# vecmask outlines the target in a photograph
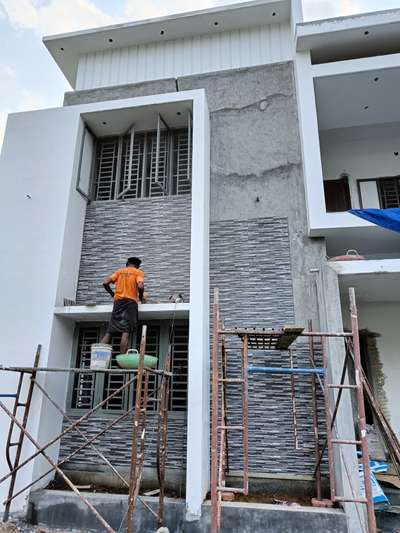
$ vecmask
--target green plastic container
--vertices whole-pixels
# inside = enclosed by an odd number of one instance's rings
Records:
[[[126,354],[121,354],[116,356],[116,360],[119,366],[124,369],[137,369],[139,365],[139,356],[140,358],[139,352],[135,349],[129,349]],[[155,368],[157,365],[157,361],[158,361],[157,357],[145,354],[144,357],[144,367]]]

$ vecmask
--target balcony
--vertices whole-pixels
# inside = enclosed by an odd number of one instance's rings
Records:
[[[328,256],[342,255],[349,249],[355,249],[368,259],[381,259],[400,258],[400,235],[362,220],[347,212],[352,208],[388,208],[400,206],[400,109],[396,87],[400,84],[400,53],[384,58],[366,58],[308,66],[308,75],[312,81],[309,85],[314,107],[303,103],[308,96],[303,94],[302,113],[303,152],[308,209],[309,231],[311,236],[326,238]]]

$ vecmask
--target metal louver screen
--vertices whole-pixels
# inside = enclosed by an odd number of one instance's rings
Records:
[[[173,140],[173,164],[172,187],[172,194],[179,195],[190,194],[191,190],[191,181],[192,159],[191,151],[189,148],[189,138],[187,130],[175,132]]]
[[[148,161],[149,197],[156,197],[163,196],[168,193],[168,173],[169,151],[169,136],[167,131],[162,131],[160,134],[160,143],[158,157],[157,161],[157,133],[155,132],[148,134]]]
[[[187,394],[188,372],[188,345],[189,329],[187,324],[175,325],[173,330],[172,347],[172,376],[170,400],[170,409],[173,411],[186,411],[187,407]]]
[[[134,140],[133,147],[132,160],[130,157],[130,136],[128,135],[124,137],[123,142],[122,167],[122,175],[120,180],[118,193],[120,194],[129,187],[129,164],[131,160],[131,182],[129,190],[123,194],[123,198],[138,198],[142,196],[143,161],[145,137],[142,133],[142,135],[135,135]]]
[[[102,139],[98,144],[96,161],[95,200],[110,200],[114,199],[118,161],[118,152],[119,140],[116,136],[115,138]]]
[[[191,194],[191,150],[189,144],[188,130],[161,130],[160,135],[159,150],[157,150],[157,132],[134,133],[132,157],[130,153],[130,134],[120,137],[101,139],[97,140],[97,149],[95,179],[95,200],[101,201],[106,200],[157,197],[169,195],[180,195]]]
[[[72,403],[72,408],[84,409],[88,409],[92,408],[94,403],[95,381],[94,374],[83,373],[81,374],[75,374],[73,380]],[[98,326],[91,327],[87,326],[79,330],[78,338],[77,355],[75,364],[75,368],[90,368],[91,348],[91,344],[99,342],[100,331]]]
[[[396,208],[400,207],[400,177],[394,177],[392,178],[383,178],[378,180],[379,192],[380,194],[381,206],[383,209],[392,208]]]
[[[115,374],[97,374],[83,373],[74,375],[73,379],[71,409],[91,409],[94,404],[104,399],[123,385],[133,375]],[[170,404],[170,411],[186,411],[187,405],[188,342],[188,323],[175,324],[171,338],[172,346],[172,371],[173,375],[171,383]],[[90,360],[91,344],[98,342],[101,336],[101,325],[80,325],[78,329],[77,351],[75,361],[75,368],[90,368]],[[163,328],[158,324],[148,324],[146,348],[146,353],[158,357],[160,368],[164,363],[164,358],[167,354],[168,340],[168,328]],[[125,410],[134,405],[135,399],[135,386],[133,384],[103,404],[102,411],[110,413]],[[148,410],[157,410],[156,396],[157,376],[149,375],[149,399]],[[111,368],[118,368],[115,357],[119,352],[119,336],[115,336],[111,342],[113,348]],[[137,338],[137,349],[139,350],[141,326],[139,326]],[[165,353],[161,353],[160,346],[164,346]],[[160,331],[164,331],[162,339]]]

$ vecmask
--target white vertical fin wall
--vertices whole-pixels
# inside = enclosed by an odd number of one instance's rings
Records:
[[[79,117],[76,107],[18,113],[9,116],[0,162],[0,179],[2,190],[0,201],[0,225],[3,231],[0,241],[0,272],[3,280],[2,303],[0,318],[4,333],[2,340],[1,364],[8,366],[32,366],[37,344],[42,343],[40,366],[46,366],[51,358],[52,348],[58,346],[64,357],[68,355],[63,332],[53,329],[54,306],[58,303],[57,297],[70,198],[74,183],[74,167],[79,126]],[[35,439],[40,440],[41,431],[56,430],[58,419],[53,410],[48,416],[41,417],[44,402],[38,391],[33,399],[28,429]],[[5,443],[9,422],[5,413],[0,412],[0,477],[8,471],[4,454]],[[17,375],[1,372],[0,377],[0,386],[2,394],[15,392]],[[17,491],[32,480],[33,464],[31,461],[17,477]],[[25,494],[15,501],[11,511],[20,510],[25,503]],[[26,441],[23,448],[23,458],[35,450],[34,446]],[[0,486],[0,497],[3,502],[7,489],[7,483]],[[12,400],[6,399],[7,408],[12,408]],[[36,474],[42,473],[36,460]],[[56,449],[50,448],[50,455],[56,454]],[[37,378],[43,383],[43,373]],[[79,211],[72,214],[77,218]],[[59,394],[63,391],[61,382]],[[81,202],[80,196],[76,201]]]
[[[90,53],[81,56],[78,67],[76,90],[81,90],[182,76],[265,64],[292,59],[292,37],[289,23],[281,23],[203,35],[122,48]]]

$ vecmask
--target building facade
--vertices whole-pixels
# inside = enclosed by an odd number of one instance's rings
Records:
[[[305,327],[311,319],[315,329],[341,331],[347,324],[347,288],[355,286],[360,311],[365,367],[375,393],[399,435],[400,421],[396,384],[398,373],[396,327],[400,314],[400,237],[348,214],[349,207],[400,207],[399,144],[397,81],[400,71],[400,56],[395,37],[400,20],[398,11],[308,23],[302,23],[300,1],[256,1],[245,4],[47,38],[43,41],[74,90],[65,94],[64,107],[9,115],[1,159],[0,176],[4,187],[0,212],[5,293],[9,305],[2,318],[6,333],[3,365],[27,364],[38,343],[43,344],[41,366],[83,368],[89,364],[90,344],[98,341],[113,308],[101,281],[134,254],[142,257],[149,300],[139,307],[140,323],[149,325],[147,352],[157,355],[161,366],[171,341],[173,378],[170,406],[168,480],[186,500],[188,521],[198,518],[209,487],[209,377],[210,307],[212,288],[219,287],[225,325],[268,328],[294,324]],[[296,376],[299,446],[295,446],[290,379],[260,376],[251,380],[249,392],[250,471],[254,476],[309,480],[314,468],[311,393],[308,377]],[[70,380],[47,374],[45,387],[75,419],[123,383],[124,377],[99,378],[77,373]],[[51,438],[67,423],[40,398],[34,397],[36,416],[30,428],[40,442]],[[122,471],[129,466],[126,444],[132,427],[126,421],[98,445]],[[65,471],[78,478],[113,483],[88,451],[65,464]],[[99,428],[133,403],[133,392],[128,390],[108,403],[85,429]],[[339,483],[342,493],[358,482],[356,453],[346,451]],[[342,437],[351,438],[353,425],[351,408],[339,414],[338,424]],[[51,450],[54,458],[63,458],[80,437],[70,434]],[[152,477],[155,416],[151,413],[146,475]],[[231,468],[239,474],[242,468],[239,440],[233,444]],[[349,262],[327,260],[345,253],[354,248],[365,260]],[[19,481],[28,482],[42,471],[45,463],[38,459]],[[346,507],[350,531],[361,531],[353,503]],[[340,345],[331,347],[333,373],[339,372],[343,349]],[[307,356],[300,343],[294,364],[307,367]],[[285,351],[269,358],[271,365],[289,364]],[[173,303],[179,293],[184,302]]]

